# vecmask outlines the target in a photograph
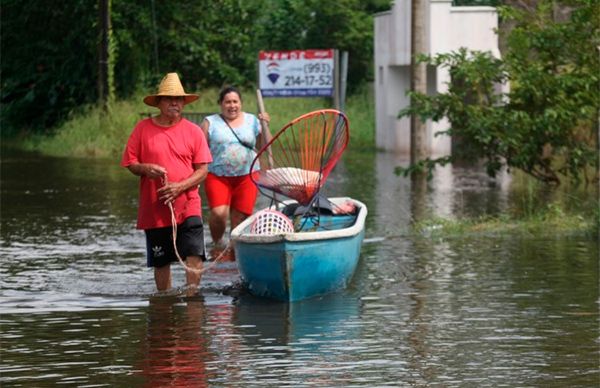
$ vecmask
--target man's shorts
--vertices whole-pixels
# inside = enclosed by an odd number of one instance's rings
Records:
[[[226,205],[244,214],[248,215],[252,214],[258,193],[258,189],[252,181],[250,175],[236,176],[219,176],[209,173],[205,181],[205,190],[210,208]]]
[[[172,226],[167,227],[150,229],[145,230],[146,237],[147,259],[147,267],[161,267],[173,262],[178,261],[173,244],[173,233]],[[185,262],[187,256],[199,256],[204,261],[206,260],[202,217],[196,216],[191,216],[184,220],[182,224],[177,225],[177,236],[176,240],[178,253]]]

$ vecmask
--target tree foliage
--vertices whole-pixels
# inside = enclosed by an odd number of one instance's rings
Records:
[[[341,0],[335,3],[312,0],[190,0],[177,2],[154,0],[112,0],[111,14],[113,45],[111,52],[114,65],[114,84],[117,97],[127,97],[140,88],[153,88],[165,72],[176,71],[180,73],[185,87],[193,90],[230,83],[246,86],[254,84],[257,79],[257,51],[318,48],[336,48],[350,52],[349,85],[351,89],[366,81],[370,75],[372,64],[373,14],[390,8],[391,0]],[[97,99],[97,73],[99,32],[97,1],[85,0],[1,0],[1,102],[0,111],[3,136],[25,130],[44,132],[56,125],[78,106],[95,103]]]
[[[31,0],[3,0],[1,5],[2,19],[0,42],[2,50],[1,63],[1,105],[0,116],[3,135],[10,131],[13,125],[46,129],[68,113],[71,107],[92,102],[96,100],[96,41],[97,37],[96,30],[97,20],[95,12],[89,10],[89,2],[50,0],[42,2]]]
[[[414,94],[414,104],[400,112],[400,116],[416,114],[423,119],[439,120],[445,116],[451,124],[446,133],[462,144],[452,155],[436,159],[428,159],[421,164],[398,170],[405,173],[418,169],[428,168],[466,158],[484,160],[489,174],[493,175],[504,166],[519,169],[542,181],[558,184],[563,176],[578,181],[589,170],[597,172],[598,162],[598,114],[600,107],[600,64],[598,50],[600,43],[600,3],[594,0],[583,0],[562,4],[562,9],[568,9],[570,14],[565,20],[556,20],[556,2],[541,0],[535,13],[522,12],[514,8],[501,8],[502,17],[515,19],[516,24],[507,37],[507,50],[503,59],[494,58],[490,53],[462,50],[421,59],[432,65],[447,67],[452,80],[446,93],[430,96]],[[497,84],[508,83],[510,91],[499,94]]]

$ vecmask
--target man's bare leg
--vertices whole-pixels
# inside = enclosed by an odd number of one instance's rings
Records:
[[[200,282],[202,273],[198,272],[186,271],[186,278],[187,286],[186,288],[189,294],[194,294],[197,292]],[[186,265],[190,268],[200,271],[203,267],[202,259],[198,256],[188,256],[186,259]]]
[[[171,288],[171,277],[170,264],[160,267],[154,267],[154,275],[156,286],[159,291],[163,291],[167,290]]]

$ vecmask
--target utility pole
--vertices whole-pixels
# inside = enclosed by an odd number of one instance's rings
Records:
[[[416,58],[418,54],[427,53],[427,46],[426,42],[427,34],[426,24],[427,4],[427,0],[412,0],[411,12],[411,91],[424,94],[427,92],[427,72],[425,63],[417,63]],[[410,148],[410,159],[411,164],[417,163],[427,157],[426,123],[420,120],[418,116],[413,114],[411,117]]]

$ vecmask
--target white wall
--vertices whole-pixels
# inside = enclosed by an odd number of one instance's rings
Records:
[[[397,119],[400,110],[410,103],[405,93],[410,89],[410,52],[411,0],[399,0],[394,2],[391,11],[375,14],[375,78],[376,146],[381,149],[403,153],[410,153],[410,122],[409,118]],[[430,0],[428,10],[428,53],[432,55],[454,51],[461,47],[466,47],[472,50],[490,51],[499,58],[498,38],[494,31],[497,27],[497,13],[494,7],[452,7],[451,0]],[[431,122],[427,124],[428,145],[433,156],[448,155],[451,149],[451,139],[447,136],[434,136],[437,132],[447,129],[448,125],[446,119],[436,123]],[[428,69],[428,93],[445,92],[450,79],[446,69]]]

